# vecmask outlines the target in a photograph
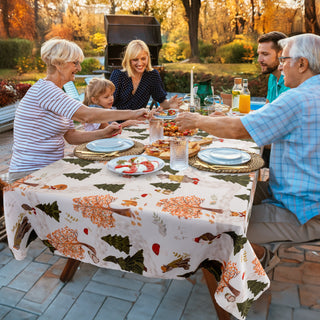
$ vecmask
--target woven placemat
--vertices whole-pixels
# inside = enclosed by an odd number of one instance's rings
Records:
[[[189,159],[189,164],[194,167],[200,170],[208,171],[218,173],[247,173],[258,170],[259,169],[264,166],[264,161],[261,157],[261,156],[255,153],[251,153],[245,150],[241,150],[250,154],[251,158],[252,159],[248,162],[242,165],[228,166],[219,165],[215,165],[209,164],[203,161],[196,155],[194,157],[190,158]]]
[[[141,142],[134,141],[134,146],[133,146],[129,149],[123,151],[107,153],[93,152],[86,148],[87,143],[82,144],[75,147],[74,151],[74,155],[78,157],[79,158],[87,160],[100,160],[102,161],[107,160],[107,161],[120,156],[132,155],[136,155],[140,154],[144,152],[144,144],[140,143]]]

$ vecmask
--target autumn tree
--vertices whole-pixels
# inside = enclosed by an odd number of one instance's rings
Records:
[[[320,10],[320,0],[306,0],[304,1],[305,11],[305,26],[306,32],[320,35],[320,20],[319,16]]]
[[[189,28],[188,33],[189,31],[189,38],[191,50],[191,58],[199,59],[198,35],[199,17],[199,16],[201,4],[201,0],[182,0],[185,10],[188,24]]]

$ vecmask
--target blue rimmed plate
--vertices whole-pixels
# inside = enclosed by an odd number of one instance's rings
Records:
[[[232,148],[210,148],[202,150],[198,153],[198,156],[201,160],[210,164],[225,165],[240,165],[245,163],[249,161],[251,158],[250,154],[244,151]]]
[[[121,151],[126,150],[130,148],[134,145],[134,141],[129,139],[119,138],[105,138],[107,139],[102,139],[96,140],[89,142],[86,146],[90,151],[97,152],[108,152]]]

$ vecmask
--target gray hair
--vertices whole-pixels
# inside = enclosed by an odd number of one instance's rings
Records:
[[[307,33],[309,34],[302,34],[279,40],[279,45],[283,48],[288,45],[289,51],[289,55],[294,59],[302,57],[307,59],[309,64],[309,69],[315,74],[320,74],[320,36]]]

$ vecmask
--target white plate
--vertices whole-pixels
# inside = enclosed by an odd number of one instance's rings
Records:
[[[155,118],[160,119],[167,120],[171,120],[176,118],[178,114],[177,110],[175,115],[168,115],[167,112],[169,111],[165,110],[164,112],[166,112],[166,115],[154,115]]]
[[[96,140],[89,142],[86,146],[90,151],[97,152],[106,152],[121,151],[126,150],[130,148],[134,145],[134,141],[130,140],[131,139],[115,138],[105,138],[107,139],[102,139]]]
[[[243,164],[249,161],[251,158],[250,154],[244,151],[236,149],[230,148],[208,148],[210,149],[206,149],[199,151],[198,156],[201,160],[211,164],[228,165],[238,165]]]
[[[164,167],[165,164],[163,160],[159,158],[151,156],[145,155],[127,155],[129,156],[124,156],[115,158],[111,160],[107,163],[107,168],[111,171],[118,174],[123,175],[143,175],[152,173],[156,172],[160,170]],[[119,161],[128,160],[135,157],[143,157],[147,159],[149,161],[157,161],[159,164],[158,168],[155,169],[155,170],[148,172],[125,173],[121,173],[116,171],[115,168],[115,166],[119,164]]]

